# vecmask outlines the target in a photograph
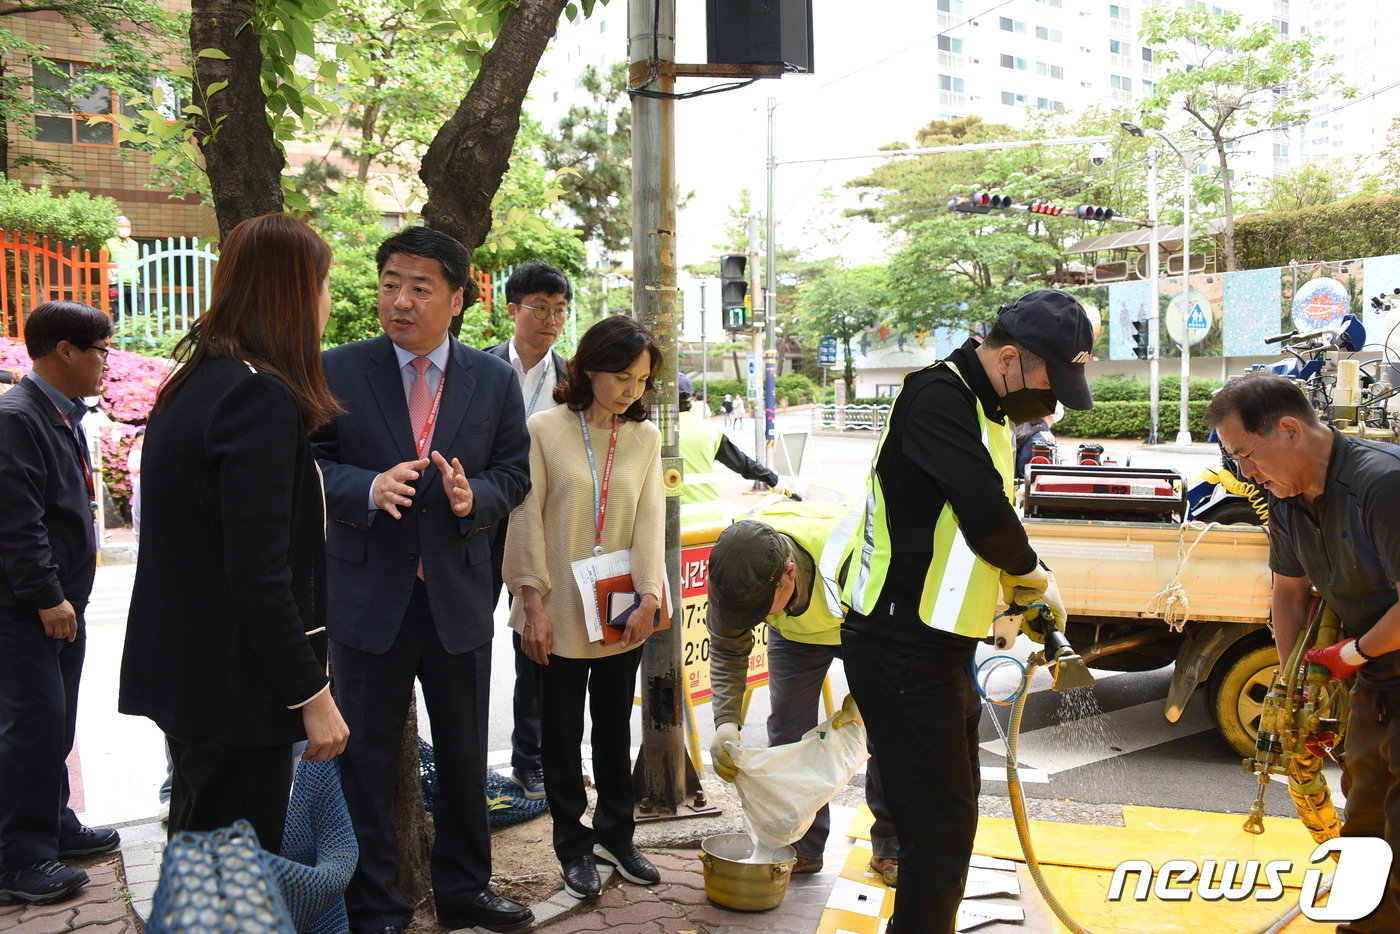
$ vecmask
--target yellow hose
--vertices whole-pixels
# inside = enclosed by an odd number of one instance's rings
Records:
[[[1020,691],[1013,704],[1006,741],[1007,747],[1006,769],[1009,799],[1018,839],[1030,874],[1040,894],[1055,916],[1071,934],[1094,934],[1073,918],[1054,894],[1044,876],[1040,865],[1035,855],[1017,765],[1020,727],[1026,700],[1029,696],[1031,683],[1037,669],[1046,663],[1042,653],[1038,652],[1028,658]],[[1266,926],[1258,929],[1257,934],[1274,934],[1301,911],[1297,905],[1277,916]],[[1330,888],[1330,878],[1325,885]]]
[[[1223,468],[1219,470],[1208,469],[1204,471],[1203,478],[1220,485],[1233,494],[1245,497],[1253,508],[1262,525],[1269,525],[1269,513],[1266,495],[1256,485],[1237,477],[1230,471]]]

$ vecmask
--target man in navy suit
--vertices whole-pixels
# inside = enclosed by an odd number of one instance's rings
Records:
[[[70,807],[66,759],[73,744],[86,633],[84,614],[95,576],[94,487],[81,420],[87,410],[82,398],[100,394],[112,327],[108,316],[90,306],[65,301],[44,303],[27,316],[24,335],[34,371],[0,399],[0,905],[18,903],[47,904],[66,900],[90,880],[84,871],[67,866],[60,860],[112,852],[121,845],[117,831],[83,827]]]
[[[553,388],[566,377],[566,360],[553,349],[568,318],[573,287],[561,270],[541,260],[529,260],[517,267],[506,282],[507,311],[513,323],[513,338],[485,350],[509,362],[519,378],[526,417],[554,406]],[[512,733],[511,778],[526,798],[537,800],[545,797],[541,756],[541,721],[543,697],[542,668],[523,653],[518,632],[513,637],[516,678],[513,695],[514,728]],[[493,544],[493,595],[498,595],[503,587],[501,574],[507,523],[499,523]]]
[[[323,355],[328,383],[347,412],[313,435],[313,446],[325,476],[328,521],[329,627],[335,692],[352,736],[341,765],[343,786],[360,847],[360,862],[346,896],[353,934],[400,934],[413,918],[413,908],[395,887],[398,864],[394,800],[399,745],[416,678],[421,682],[432,729],[440,792],[435,802],[432,877],[438,921],[449,929],[478,925],[494,931],[513,931],[534,921],[529,909],[490,891],[490,838],[485,796],[487,715],[494,597],[491,568],[492,531],[529,492],[528,441],[518,383],[509,363],[453,340],[448,325],[475,296],[466,248],[445,233],[412,226],[395,233],[378,249],[378,312],[385,336],[333,348]]]

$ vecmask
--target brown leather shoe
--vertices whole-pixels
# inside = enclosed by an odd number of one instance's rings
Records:
[[[871,870],[881,876],[886,886],[893,888],[897,887],[898,875],[898,858],[891,858],[873,857],[868,865]]]
[[[820,857],[816,858],[807,858],[799,856],[791,870],[792,874],[809,874],[821,871],[823,867],[823,861]]]

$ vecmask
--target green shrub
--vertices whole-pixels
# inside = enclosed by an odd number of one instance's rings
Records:
[[[1400,253],[1400,197],[1361,199],[1242,218],[1236,222],[1236,252],[1241,269],[1284,267],[1291,262],[1333,261],[1344,258],[1384,256]]]
[[[1090,380],[1091,395],[1096,404],[1103,402],[1136,401],[1150,401],[1150,380],[1127,377],[1121,374],[1111,374]],[[1218,380],[1202,378],[1190,380],[1190,399],[1208,399],[1221,384]],[[1160,376],[1160,399],[1179,401],[1180,373]]]
[[[0,230],[21,232],[55,239],[97,252],[116,231],[115,220],[120,212],[115,200],[105,196],[93,196],[85,192],[73,192],[60,196],[53,195],[46,184],[27,189],[17,180],[0,177]]]
[[[1087,411],[1066,410],[1064,417],[1056,422],[1053,429],[1057,436],[1081,438],[1129,438],[1146,439],[1150,431],[1150,401],[1096,401],[1094,408]],[[1174,437],[1179,429],[1179,400],[1169,404],[1161,404],[1159,411],[1159,434],[1164,439]],[[1209,398],[1194,399],[1189,402],[1190,429],[1194,438],[1203,439],[1210,433],[1203,417],[1209,404]]]

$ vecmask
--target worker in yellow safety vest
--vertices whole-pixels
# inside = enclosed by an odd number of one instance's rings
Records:
[[[730,751],[739,742],[748,664],[758,626],[766,620],[770,694],[767,740],[770,747],[795,742],[818,723],[818,700],[831,662],[841,656],[840,627],[846,611],[841,602],[842,581],[856,542],[860,511],[848,504],[779,501],[759,508],[724,530],[711,550],[708,576],[711,683],[715,731],[710,757],[719,777],[732,782],[738,773]],[[867,765],[866,800],[875,819],[871,831],[872,850],[871,869],[892,886],[897,885],[899,844],[885,801],[875,758]],[[797,855],[793,873],[819,872],[830,827],[829,809],[823,806],[807,833],[793,844]]]
[[[678,378],[680,416],[678,420],[680,452],[684,469],[681,496],[681,521],[685,525],[724,521],[728,518],[721,500],[714,465],[721,464],[746,479],[762,481],[772,487],[780,486],[780,475],[746,455],[728,438],[724,431],[707,420],[708,406],[693,409],[694,386],[689,377],[681,373]]]
[[[1072,409],[1090,409],[1092,401],[1084,370],[1095,342],[1090,320],[1080,302],[1061,290],[1034,290],[1001,310],[985,339],[971,338],[946,359],[906,376],[877,447],[858,542],[843,594],[850,609],[840,632],[847,682],[864,718],[899,841],[900,882],[888,934],[953,934],[978,820],[980,702],[972,674],[975,649],[988,634],[1000,600],[1023,607],[1038,604],[1062,627],[1065,612],[1053,577],[1032,548],[1012,502],[1014,462],[1011,425],[1046,416],[1060,402]]]

